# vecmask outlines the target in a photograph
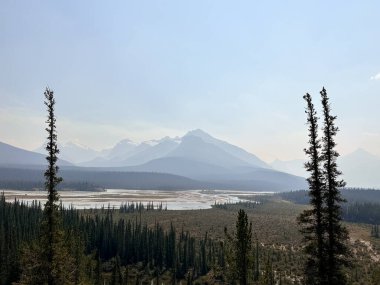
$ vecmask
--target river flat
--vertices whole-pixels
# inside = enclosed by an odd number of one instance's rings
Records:
[[[233,190],[149,190],[113,189],[107,189],[103,192],[67,191],[62,191],[59,193],[63,204],[66,207],[72,206],[77,209],[85,209],[106,207],[117,208],[122,204],[134,202],[143,204],[152,203],[156,206],[162,204],[163,208],[170,210],[187,210],[206,209],[211,208],[212,204],[235,203],[241,201],[246,201],[245,197],[268,194],[268,192],[237,191]],[[35,200],[44,204],[46,200],[46,191],[29,191],[7,190],[0,190],[5,196],[6,201],[11,202],[15,199],[29,203]]]

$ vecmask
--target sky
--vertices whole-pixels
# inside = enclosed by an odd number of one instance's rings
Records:
[[[1,0],[0,5],[0,141],[31,150],[40,147],[45,141],[44,124],[46,115],[43,93],[47,85],[55,92],[58,139],[61,144],[72,140],[96,149],[108,148],[124,138],[140,141],[167,136],[181,136],[190,130],[200,128],[214,136],[244,148],[265,160],[302,158],[307,141],[305,106],[302,96],[307,92],[312,94],[317,110],[321,110],[319,92],[324,86],[327,90],[340,131],[337,138],[339,151],[345,155],[360,147],[380,156],[380,30],[380,1],[164,1],[84,1],[31,1]]]

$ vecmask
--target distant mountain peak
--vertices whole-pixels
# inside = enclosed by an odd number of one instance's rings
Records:
[[[203,137],[211,137],[211,135],[210,135],[206,132],[200,129],[194,129],[196,130],[192,130],[187,133],[186,134],[184,137],[189,136],[197,136],[202,138]]]
[[[372,154],[363,148],[357,148],[356,150],[351,153],[356,154],[360,154],[371,155],[371,156],[374,154]]]
[[[345,157],[349,159],[359,159],[380,160],[380,158],[377,156],[373,154],[362,148],[359,148],[354,151],[346,155]]]
[[[70,141],[69,141],[65,143],[64,146],[65,147],[77,147],[79,148],[88,150],[91,149],[91,148],[85,145],[78,142]]]
[[[131,140],[126,138],[127,139],[123,139],[119,141],[116,145],[123,145],[128,144],[137,145],[137,143]]]
[[[161,143],[172,142],[174,142],[179,143],[177,139],[178,138],[172,138],[168,136],[166,136],[160,139],[155,139],[142,142],[142,144],[146,144],[151,146],[155,146]]]
[[[157,141],[163,141],[170,140],[172,139],[168,136],[166,136],[162,138]]]
[[[166,136],[158,140],[158,142],[172,141],[177,142],[180,140],[181,140],[181,138],[177,136],[173,138],[169,137],[170,136]]]

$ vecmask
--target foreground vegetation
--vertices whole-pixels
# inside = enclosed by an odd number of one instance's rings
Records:
[[[281,284],[302,284],[303,268],[305,257],[302,251],[302,238],[295,219],[307,206],[294,204],[275,197],[268,197],[264,203],[255,206],[238,204],[223,205],[224,207],[205,210],[179,211],[142,210],[126,213],[119,209],[87,210],[61,209],[66,244],[70,251],[70,262],[76,265],[73,284],[121,284],[119,276],[124,284],[151,284],[152,279],[154,284],[167,284],[191,282],[190,284],[230,284],[229,258],[227,248],[228,241],[224,233],[224,226],[229,233],[234,233],[238,210],[243,207],[252,225],[252,245],[250,256],[253,262],[249,272],[249,279],[253,280],[255,269],[259,267],[259,278],[255,284]],[[32,254],[26,250],[31,241],[40,235],[39,224],[43,216],[41,207],[36,204],[29,206],[19,203],[6,203],[3,196],[0,201],[0,284],[10,284],[19,280],[23,264],[22,256]],[[353,253],[353,269],[346,272],[349,284],[378,284],[380,280],[380,240],[370,236],[371,226],[366,224],[346,223],[351,238],[350,247]]]

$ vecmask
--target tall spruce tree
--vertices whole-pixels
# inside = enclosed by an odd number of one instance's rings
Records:
[[[307,179],[309,186],[309,192],[311,209],[307,209],[300,215],[298,219],[304,239],[305,245],[304,250],[307,255],[307,261],[305,265],[305,278],[306,284],[316,285],[321,284],[326,284],[326,270],[325,241],[324,237],[325,233],[325,229],[323,216],[324,210],[323,195],[324,187],[324,179],[323,172],[321,168],[321,143],[318,137],[318,118],[310,94],[306,93],[303,97],[307,105],[305,112],[307,115],[307,120],[309,135],[309,147],[304,150],[309,159],[305,164],[306,169],[310,175]]]
[[[44,174],[45,178],[45,188],[48,193],[48,198],[44,210],[43,232],[46,242],[45,253],[47,260],[47,266],[48,284],[50,285],[57,284],[56,268],[55,261],[57,253],[57,244],[62,238],[62,234],[60,228],[59,205],[58,206],[59,197],[57,189],[57,185],[62,181],[62,178],[58,176],[58,168],[57,163],[59,151],[57,144],[56,121],[54,110],[55,104],[54,93],[47,87],[44,93],[45,97],[44,105],[46,105],[48,114],[46,131],[48,133],[46,149],[48,153],[46,159],[48,163],[48,167]]]
[[[341,196],[339,189],[345,185],[345,181],[337,179],[341,173],[338,169],[336,161],[339,155],[335,149],[336,144],[334,139],[339,129],[335,126],[336,117],[330,114],[331,109],[325,88],[323,88],[321,92],[324,119],[322,145],[318,137],[318,119],[310,95],[306,94],[304,98],[307,103],[306,112],[308,116],[307,122],[309,126],[309,148],[305,150],[310,159],[305,165],[306,169],[310,172],[310,177],[308,178],[311,209],[303,212],[299,217],[299,221],[302,226],[301,232],[304,234],[304,241],[306,242],[305,251],[308,256],[307,262],[305,268],[306,284],[312,284],[342,285],[347,283],[343,269],[349,264],[348,260],[349,252],[347,244],[348,238],[348,233],[346,229],[342,224],[341,209],[340,203],[344,201]],[[323,162],[323,168],[320,167]]]
[[[79,268],[75,267],[74,259],[70,254],[64,238],[64,233],[62,227],[62,219],[59,207],[59,197],[57,189],[57,185],[63,180],[58,175],[57,156],[59,152],[57,144],[56,121],[54,110],[55,103],[53,91],[46,87],[44,94],[45,98],[44,102],[48,111],[46,132],[48,133],[46,149],[48,153],[47,158],[48,166],[45,172],[45,188],[47,191],[47,201],[44,208],[39,239],[31,242],[23,249],[23,255],[21,259],[21,266],[22,272],[19,284],[38,284],[59,285],[74,284],[74,278]]]
[[[238,219],[236,225],[236,231],[237,249],[236,253],[238,269],[238,274],[240,280],[240,284],[243,285],[248,284],[248,277],[249,259],[252,243],[252,223],[248,223],[248,219],[247,215],[244,210],[240,209],[238,213]]]
[[[44,269],[46,272],[48,285],[67,284],[73,284],[74,275],[78,268],[75,268],[74,259],[70,255],[64,239],[64,233],[62,227],[62,219],[59,207],[59,195],[57,189],[58,184],[63,180],[58,175],[59,168],[57,165],[59,150],[57,144],[56,119],[55,114],[55,105],[54,92],[47,87],[44,93],[45,99],[44,104],[46,105],[48,114],[46,122],[47,124],[46,130],[48,134],[46,149],[48,153],[46,159],[48,163],[48,167],[44,174],[45,178],[45,188],[47,192],[47,201],[44,208],[40,239],[43,259],[44,263]]]
[[[248,223],[248,218],[246,213],[244,210],[240,209],[238,213],[238,217],[236,223],[236,231],[234,236],[229,235],[225,227],[225,234],[229,242],[232,243],[233,247],[234,257],[230,260],[235,263],[231,267],[236,271],[233,275],[237,277],[240,285],[244,285],[248,284],[248,268],[251,268],[252,259],[250,257],[252,254],[251,250],[252,248],[252,223]]]
[[[347,283],[343,269],[345,265],[348,265],[348,259],[349,251],[347,245],[348,237],[348,233],[346,229],[342,224],[341,209],[341,204],[344,200],[341,196],[339,188],[344,187],[346,183],[338,178],[342,173],[338,169],[336,160],[340,154],[335,150],[336,144],[334,139],[339,129],[335,125],[336,116],[332,116],[329,100],[325,87],[321,92],[324,119],[323,132],[324,133],[323,142],[322,158],[324,163],[324,169],[323,173],[325,186],[325,190],[323,198],[326,204],[325,213],[325,218],[327,237],[326,245],[327,249],[327,284],[332,285],[342,285]]]

